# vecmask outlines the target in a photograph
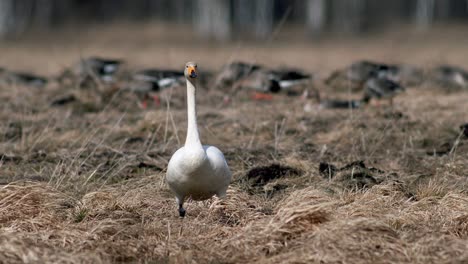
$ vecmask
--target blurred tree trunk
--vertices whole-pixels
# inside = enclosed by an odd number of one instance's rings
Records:
[[[211,1],[209,0],[194,0],[196,1],[196,5],[194,9],[195,12],[193,18],[194,16],[194,21],[195,27],[199,34],[200,34],[205,37],[211,37],[212,30],[211,27],[211,16],[210,18],[211,13],[210,8],[209,6]]]
[[[0,0],[0,37],[4,37],[8,35],[16,35],[24,32],[30,25],[31,19],[34,9],[35,0],[22,0],[18,1],[8,0]]]
[[[227,40],[231,38],[231,30],[230,7],[230,0],[211,0],[211,8],[210,8],[212,20],[212,28],[213,36],[218,40]]]
[[[435,5],[435,9],[436,13],[435,15],[437,19],[441,19],[446,20],[450,18],[450,13],[451,5],[452,1],[448,0],[436,0]]]
[[[258,39],[264,39],[271,35],[274,29],[275,22],[279,21],[286,10],[292,10],[292,16],[284,19],[287,23],[294,24],[298,22],[305,23],[305,28],[310,35],[318,35],[331,28],[337,31],[353,33],[363,32],[369,26],[379,29],[389,23],[414,23],[419,29],[429,29],[435,21],[468,20],[468,0],[396,0],[388,1],[366,0],[142,0],[138,1],[122,0],[0,0],[0,37],[8,35],[17,35],[35,26],[47,28],[53,25],[65,24],[70,21],[79,24],[86,22],[107,22],[124,18],[135,22],[154,17],[172,23],[188,23],[193,22],[195,29],[203,36],[220,40],[227,40],[231,38],[233,30],[237,33],[245,33]]]
[[[364,0],[335,0],[332,4],[333,7],[332,10],[333,25],[336,30],[343,32],[351,33],[355,33],[362,32],[365,26],[365,10],[366,4]]]
[[[35,2],[34,15],[34,23],[35,25],[43,28],[47,28],[51,26],[52,22],[52,17],[55,1],[49,0],[36,0]]]
[[[307,0],[306,5],[306,27],[309,33],[314,36],[318,35],[323,33],[326,22],[326,0]]]
[[[7,35],[12,33],[14,30],[13,26],[14,26],[12,14],[13,14],[14,6],[14,0],[0,0],[0,38],[7,36]]]
[[[416,5],[415,15],[415,19],[416,25],[418,29],[425,30],[429,28],[433,23],[435,7],[435,0],[417,0]]]
[[[14,22],[14,33],[16,34],[20,34],[26,31],[30,24],[33,12],[34,6],[34,0],[22,0],[18,1],[18,0],[14,2],[14,12],[13,16]]]
[[[251,32],[253,23],[255,3],[251,0],[234,0],[233,6],[234,10],[234,20],[233,22],[236,29],[236,31],[240,32],[245,33]]]
[[[201,34],[206,37],[212,37],[216,39],[221,41],[230,39],[231,35],[230,3],[230,0],[196,0],[196,5],[194,18],[196,26],[197,31]]]
[[[270,36],[273,30],[274,1],[268,0],[255,0],[255,12],[254,23],[255,37],[258,39],[262,39]]]
[[[174,10],[174,12],[172,12],[173,20],[175,20],[175,22],[181,24],[187,22],[187,19],[185,19],[189,16],[187,12],[187,10],[191,7],[189,6],[190,2],[183,0],[179,0],[177,1],[172,1],[171,4],[171,10]]]

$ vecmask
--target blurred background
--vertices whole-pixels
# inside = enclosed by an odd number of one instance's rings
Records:
[[[201,37],[222,41],[243,38],[261,40],[270,37],[278,26],[293,27],[308,37],[321,37],[330,33],[366,34],[390,29],[396,26],[411,25],[418,30],[430,30],[434,24],[465,23],[468,18],[468,0],[398,0],[386,1],[364,0],[176,0],[65,0],[0,0],[0,37],[4,39],[14,38],[35,31],[47,32],[70,26],[113,23],[122,21],[140,23],[152,22],[170,24],[187,25]]]
[[[468,0],[396,0],[388,1],[366,0],[135,0],[0,0],[0,67],[32,71],[52,75],[75,62],[81,57],[100,56],[121,59],[137,67],[181,68],[187,60],[196,60],[207,69],[216,70],[229,61],[240,60],[270,65],[292,65],[325,77],[332,70],[362,59],[433,66],[445,63],[468,66],[468,56],[465,52],[468,38],[465,33],[468,25]]]

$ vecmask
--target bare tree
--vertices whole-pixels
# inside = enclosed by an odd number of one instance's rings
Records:
[[[326,19],[326,0],[307,0],[306,5],[306,27],[309,32],[313,35],[317,35],[323,32],[325,27]]]
[[[394,21],[407,22],[413,22],[421,29],[429,29],[435,21],[468,20],[468,0],[416,0],[412,1],[404,0],[381,1],[367,0],[141,0],[137,1],[127,0],[76,0],[72,1],[56,0],[0,0],[0,37],[20,34],[34,27],[48,28],[53,25],[60,25],[69,22],[111,22],[122,18],[134,21],[139,21],[143,19],[154,18],[171,23],[187,23],[192,21],[195,29],[204,37],[220,40],[227,40],[232,38],[234,32],[252,36],[258,39],[264,39],[272,34],[275,22],[288,23],[294,24],[300,22],[305,23],[305,27],[308,33],[316,35],[330,29],[343,32],[355,33],[360,32],[370,27],[378,28]],[[279,13],[293,14],[282,18],[277,17]]]
[[[14,29],[14,23],[12,15],[13,14],[14,6],[14,0],[0,0],[0,37],[4,37],[11,33]]]
[[[196,7],[194,8],[195,12],[194,18],[197,30],[201,34],[206,37],[212,37],[218,40],[226,40],[231,37],[230,4],[229,0],[196,0]]]
[[[332,11],[333,25],[336,30],[350,33],[354,33],[361,32],[364,28],[365,16],[365,12],[366,2],[363,0],[336,0],[332,2]]]
[[[252,27],[254,15],[254,11],[255,5],[254,1],[250,0],[236,0],[233,2],[234,14],[233,21],[236,28],[238,32],[246,33],[247,32],[251,31]]]
[[[444,19],[448,19],[450,16],[450,10],[452,1],[442,0],[436,0],[435,4],[435,15],[437,18]]]
[[[52,22],[52,17],[55,1],[49,0],[37,0],[33,3],[35,3],[34,8],[34,21],[35,25],[42,27],[47,27],[51,26]]]
[[[272,33],[273,29],[273,11],[274,11],[273,7],[274,1],[268,0],[255,0],[255,19],[254,21],[255,35],[257,39],[261,39],[267,37]]]
[[[434,14],[435,0],[417,0],[416,4],[415,17],[416,26],[420,29],[424,30],[428,28],[433,24]]]

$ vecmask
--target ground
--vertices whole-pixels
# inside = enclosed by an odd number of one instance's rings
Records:
[[[197,93],[199,122],[202,142],[218,146],[224,153],[233,173],[233,180],[225,200],[213,199],[202,202],[188,201],[186,219],[179,219],[174,199],[164,180],[167,163],[173,152],[184,143],[186,128],[185,93],[182,87],[163,94],[162,106],[141,110],[134,95],[118,92],[109,97],[98,95],[99,89],[75,88],[52,84],[43,89],[19,86],[1,86],[0,91],[1,104],[0,119],[0,263],[98,263],[121,262],[162,263],[463,263],[468,261],[468,194],[466,190],[468,171],[468,140],[459,127],[468,121],[468,91],[450,91],[431,83],[411,88],[395,98],[394,106],[367,106],[361,109],[321,109],[314,100],[275,95],[272,101],[255,102],[240,94],[228,105],[223,104],[220,92],[205,87]],[[431,35],[406,35],[394,34],[346,40],[335,36],[330,40],[305,41],[284,35],[262,44],[237,41],[219,44],[208,44],[188,36],[163,38],[158,30],[127,28],[102,32],[98,26],[77,38],[76,32],[61,32],[60,37],[43,35],[0,44],[2,66],[54,76],[81,56],[98,55],[126,58],[133,66],[183,67],[186,61],[197,60],[199,66],[214,70],[230,59],[253,60],[272,67],[287,65],[298,67],[316,74],[316,87],[324,97],[349,97],[319,83],[332,71],[358,59],[410,63],[427,69],[440,63],[451,63],[468,67],[464,42],[455,31],[441,30]],[[51,106],[51,101],[71,93],[80,99],[70,104]]]

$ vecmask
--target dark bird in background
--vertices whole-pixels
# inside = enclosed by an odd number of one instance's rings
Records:
[[[403,64],[399,65],[391,64],[380,64],[376,70],[379,74],[381,76],[398,83],[406,87],[415,86],[421,85],[424,81],[424,75],[423,70],[417,67],[411,65]]]
[[[289,88],[306,83],[312,80],[312,75],[304,72],[298,69],[290,68],[285,67],[270,71],[269,78],[277,82],[281,90],[289,91]]]
[[[364,60],[365,61],[359,61],[354,63],[350,65],[346,73],[347,78],[351,81],[358,82],[363,82],[367,81],[371,76],[372,78],[373,73],[377,71],[381,68],[384,67],[384,68],[388,66],[385,65],[376,63]]]
[[[343,69],[336,70],[331,73],[330,76],[325,79],[325,84],[330,87],[336,90],[341,91],[361,91],[365,82],[371,77],[371,73],[379,69],[379,64],[377,63],[365,60],[355,62]]]
[[[253,98],[256,99],[267,99],[271,98],[271,93],[285,93],[289,95],[300,95],[302,91],[295,88],[304,88],[303,85],[309,85],[312,77],[310,75],[295,69],[282,68],[284,69],[271,70],[267,69],[259,69],[239,82],[239,86],[243,89],[251,89],[255,91]]]
[[[222,89],[227,88],[231,86],[236,82],[246,77],[252,73],[262,68],[260,65],[246,62],[234,61],[223,66],[216,76],[215,81],[215,87],[218,89]]]
[[[362,101],[365,103],[367,103],[372,99],[380,100],[385,99],[390,101],[390,104],[393,104],[393,98],[398,94],[405,90],[403,86],[392,80],[388,78],[380,72],[376,71],[371,73],[371,77],[365,82],[364,89],[364,95]]]
[[[48,82],[48,78],[40,76],[33,74],[25,72],[13,71],[2,68],[0,68],[0,83],[3,83],[11,85],[21,85],[40,88],[45,86]]]
[[[364,88],[365,84],[369,79],[373,78],[376,72],[380,76],[381,76],[405,86],[416,86],[422,84],[424,80],[423,70],[414,66],[405,64],[390,64],[380,63],[366,60],[362,60],[354,63],[344,69],[335,71],[325,80],[325,84],[338,90],[347,91],[347,90],[356,91],[360,91]]]
[[[118,80],[118,76],[125,61],[119,59],[107,58],[92,56],[94,57],[82,58],[69,68],[65,69],[57,78],[58,82],[63,85],[68,86],[88,87],[89,86],[94,87],[97,83],[110,84],[116,83]]]
[[[132,76],[127,88],[136,94],[141,100],[141,107],[145,109],[147,106],[147,101],[149,98],[153,98],[155,105],[158,106],[160,105],[160,97],[156,94],[167,88],[175,86],[183,85],[184,79],[184,72],[182,71],[169,70],[157,69],[146,69],[135,72]]]
[[[436,67],[433,71],[433,78],[436,83],[446,88],[468,88],[468,72],[463,69],[463,68],[455,66],[447,65],[443,65]]]
[[[236,92],[242,89],[254,90],[253,99],[258,100],[268,100],[272,99],[271,93],[275,93],[284,92],[290,95],[297,95],[301,93],[294,88],[310,84],[312,76],[297,69],[284,67],[276,69],[270,69],[261,65],[242,62],[235,62],[224,65],[216,77],[215,82],[216,87],[220,87],[225,88],[229,87]]]
[[[115,76],[118,72],[122,64],[124,63],[123,60],[117,59],[112,59],[100,57],[88,57],[90,58],[81,59],[79,63],[77,64],[75,69],[79,76],[84,76],[93,75],[97,77],[101,80],[105,82],[111,82],[115,81]]]

